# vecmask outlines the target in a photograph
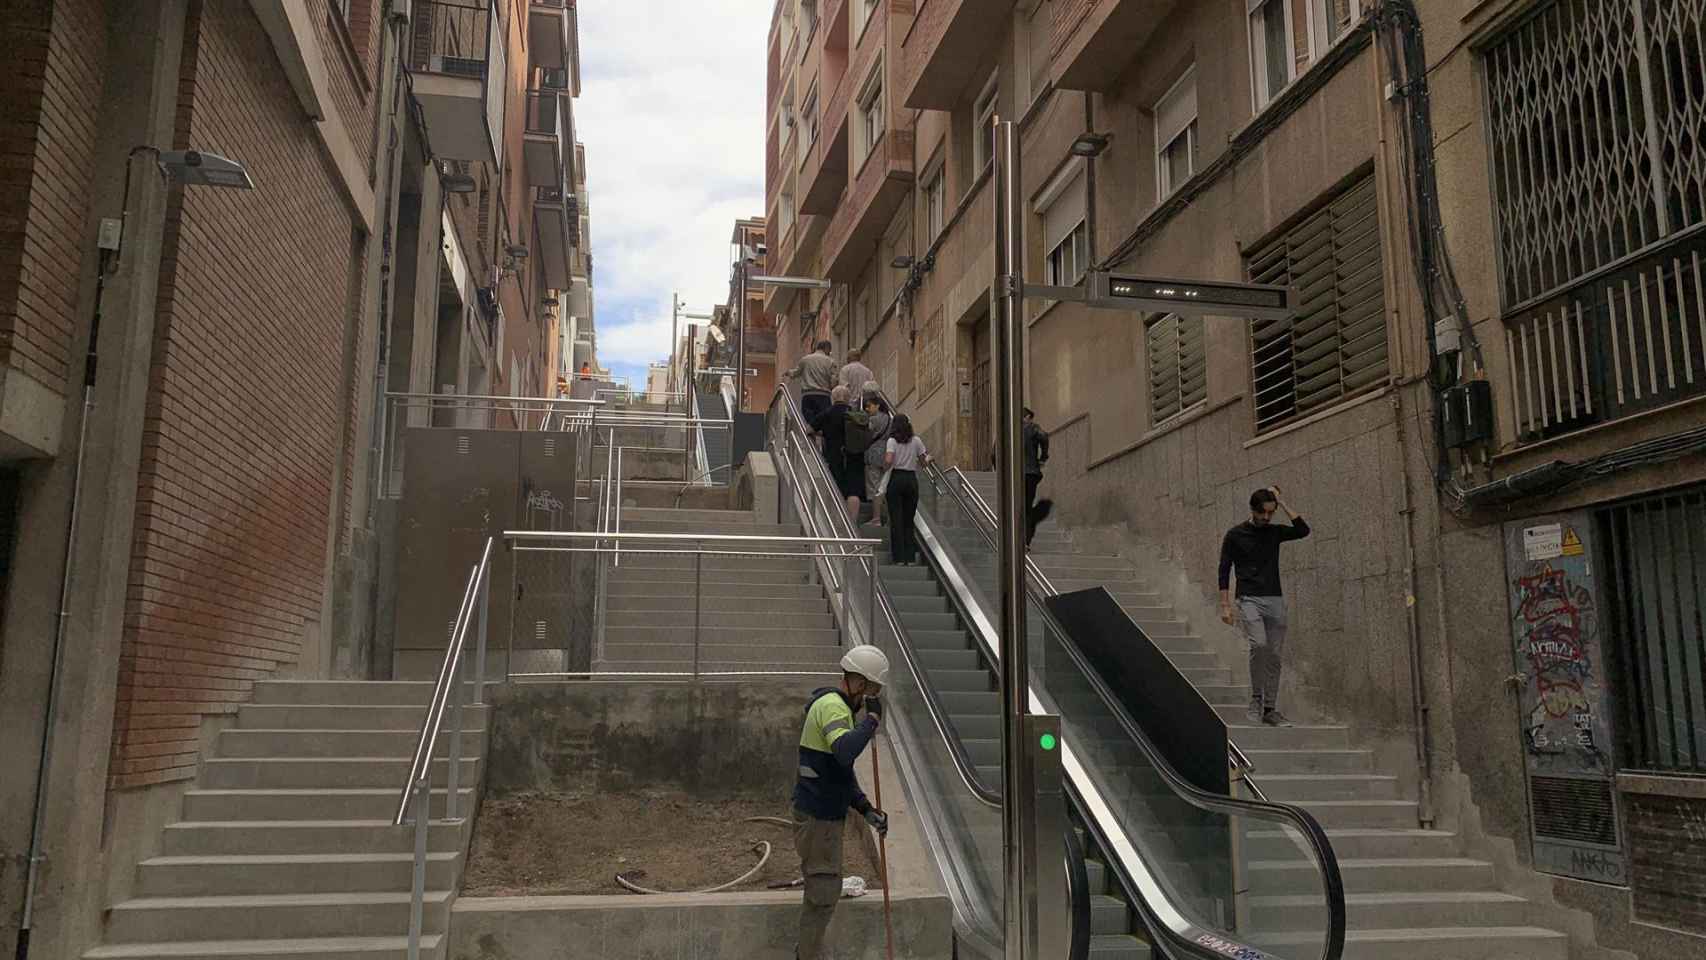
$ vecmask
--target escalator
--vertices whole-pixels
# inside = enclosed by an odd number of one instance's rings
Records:
[[[722,486],[730,483],[731,471],[730,467],[732,444],[732,436],[728,429],[702,427],[700,431],[704,449],[703,473],[707,476],[709,485]],[[728,406],[720,389],[703,387],[696,384],[694,388],[697,407],[696,416],[705,421],[725,421],[729,419]]]
[[[1062,840],[1072,903],[1072,959],[1127,960],[1155,956],[1192,960],[1227,956],[1256,960],[1337,960],[1343,947],[1344,909],[1336,863],[1320,827],[1299,809],[1229,796],[1224,731],[1203,738],[1193,771],[1219,769],[1220,789],[1194,782],[1155,744],[1038,593],[1029,608],[1030,710],[1061,716],[1061,764],[1074,828]],[[991,598],[993,539],[975,511],[937,482],[921,484],[920,539],[925,565],[903,567],[852,559],[825,562],[826,586],[841,599],[841,616],[850,642],[873,642],[887,651],[892,666],[887,730],[924,833],[956,911],[957,955],[1001,957],[1003,890],[999,657]],[[781,391],[768,419],[768,444],[788,502],[814,535],[854,535],[788,392]],[[1283,931],[1252,930],[1244,870],[1246,838],[1254,829],[1283,840],[1264,849],[1266,858],[1293,858],[1304,866]]]

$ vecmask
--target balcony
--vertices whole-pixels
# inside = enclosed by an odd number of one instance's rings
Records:
[[[1596,426],[1706,397],[1706,259],[1706,239],[1697,237],[1673,244],[1541,301],[1506,319],[1504,332],[1508,395],[1506,400],[1517,443],[1527,445]]]
[[[969,88],[984,81],[999,57],[997,48],[1016,5],[1015,0],[925,0],[903,42],[898,90],[905,106],[918,109],[953,110],[965,96]]]
[[[567,93],[555,90],[529,90],[526,96],[523,148],[524,170],[528,185],[536,187],[561,187],[564,182],[564,164],[565,158],[563,103]]]
[[[909,131],[889,129],[875,147],[845,195],[824,236],[824,276],[838,282],[852,282],[872,254],[895,214],[908,197],[913,178],[913,134]]]
[[[852,85],[844,71],[822,108],[823,121],[817,142],[807,148],[807,154],[800,171],[800,212],[808,214],[833,214],[839,197],[846,185],[848,176],[849,132],[848,116]]]
[[[570,70],[574,68],[570,28],[571,13],[566,0],[529,0],[528,34],[529,50],[534,66],[554,70]]]
[[[411,24],[407,66],[413,76],[411,87],[429,131],[433,155],[450,159],[485,162],[496,168],[501,165],[507,62],[495,0],[479,3],[462,0],[416,0]]]
[[[568,215],[568,197],[560,183],[555,186],[534,186],[533,211],[538,247],[536,253],[542,268],[546,287],[557,290],[567,290],[572,280],[575,249],[570,240],[570,219]]]
[[[1063,90],[1110,91],[1120,75],[1145,46],[1176,5],[1176,0],[1092,0],[1073,10],[1060,5],[1055,16],[1077,16],[1078,22],[1067,27],[1064,37],[1054,55],[1053,73],[1056,86]]]

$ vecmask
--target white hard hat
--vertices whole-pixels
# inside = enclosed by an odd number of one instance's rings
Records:
[[[840,666],[845,672],[859,675],[879,685],[886,685],[889,668],[888,657],[875,645],[859,645],[850,649],[840,661]]]

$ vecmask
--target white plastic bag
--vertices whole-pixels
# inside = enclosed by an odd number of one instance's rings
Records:
[[[863,897],[867,891],[865,879],[857,876],[848,876],[843,878],[843,897],[850,898]]]

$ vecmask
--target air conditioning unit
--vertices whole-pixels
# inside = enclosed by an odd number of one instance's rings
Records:
[[[567,68],[544,68],[541,83],[542,87],[559,90],[567,89],[569,85],[569,73]]]
[[[486,69],[486,60],[435,54],[430,57],[429,68],[431,72],[482,79],[484,78]]]

